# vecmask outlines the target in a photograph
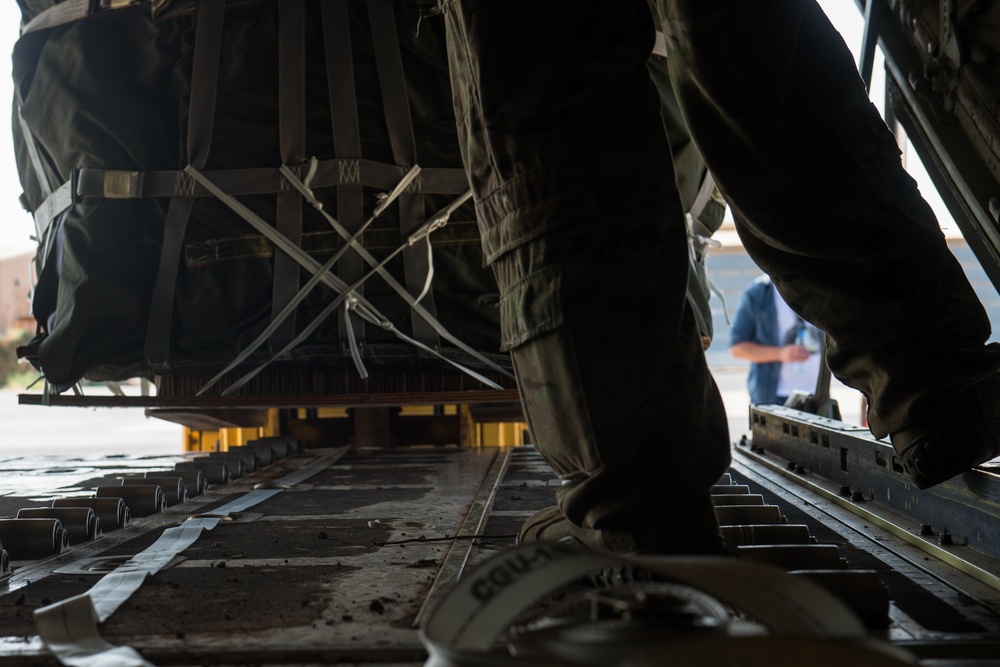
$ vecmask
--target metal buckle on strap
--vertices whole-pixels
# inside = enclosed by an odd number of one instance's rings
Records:
[[[121,9],[129,6],[141,4],[141,0],[99,0],[98,5],[101,11]]]
[[[104,174],[103,193],[104,197],[110,199],[119,199],[138,198],[142,196],[143,172],[114,170],[106,170]]]

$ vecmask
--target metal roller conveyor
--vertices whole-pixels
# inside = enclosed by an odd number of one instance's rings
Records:
[[[716,507],[737,505],[754,506],[763,506],[765,503],[762,495],[758,494],[751,494],[731,494],[713,495],[712,498],[713,503]]]
[[[219,459],[211,459],[207,457],[199,457],[191,461],[183,461],[175,463],[175,469],[180,472],[195,470],[202,472],[208,484],[227,485],[234,477],[233,472],[227,461]]]
[[[815,544],[797,544],[795,545],[745,545],[737,547],[736,554],[739,559],[762,563],[788,570],[841,569],[844,565],[837,545]]]
[[[232,479],[239,479],[256,469],[256,464],[252,471],[248,466],[246,458],[243,454],[231,454],[223,452],[214,452],[204,457],[195,457],[194,463],[209,461],[215,462],[222,461],[228,465]]]
[[[750,487],[747,485],[721,484],[712,485],[710,492],[712,496],[721,495],[745,495],[750,493]]]
[[[729,525],[721,526],[720,530],[727,543],[731,554],[735,555],[737,547],[748,545],[775,545],[808,544],[813,543],[813,538],[810,533],[808,526],[800,524],[771,524],[761,525],[750,524],[746,525]]]
[[[145,478],[150,479],[160,478],[179,477],[183,480],[187,488],[188,495],[189,499],[198,496],[204,493],[208,490],[208,483],[205,474],[200,470],[175,470],[171,471],[163,470],[161,471],[149,471],[145,473]]]
[[[761,506],[751,505],[716,506],[716,512],[720,525],[751,524],[779,524],[786,523],[777,505],[765,505]]]
[[[255,451],[242,446],[235,446],[221,452],[212,452],[208,454],[208,458],[213,459],[221,459],[229,461],[239,461],[241,465],[242,475],[249,474],[257,471],[263,464]],[[231,466],[235,466],[231,462]]]
[[[128,524],[131,514],[124,500],[120,497],[107,497],[103,498],[91,497],[70,497],[53,500],[52,507],[57,508],[88,507],[93,509],[100,522],[103,531],[109,531],[124,527]]]
[[[29,560],[45,558],[59,554],[67,545],[67,536],[62,524],[58,519],[44,518],[17,518],[13,519],[0,519],[0,541],[12,560]]]
[[[51,507],[47,508],[22,508],[17,513],[17,518],[47,518],[58,519],[62,524],[66,532],[69,545],[75,545],[92,540],[102,533],[102,528],[100,520],[93,509],[89,507]]]
[[[271,453],[271,462],[276,462],[289,457],[293,453],[290,446],[285,440],[264,440],[258,439],[249,441],[243,446],[248,451],[256,452],[264,460],[268,459],[266,453],[269,449]],[[230,448],[231,451],[238,448]]]
[[[283,444],[287,446],[288,456],[292,456],[301,453],[302,449],[301,442],[295,436],[267,436],[248,441],[247,444]]]
[[[166,498],[160,485],[146,484],[144,485],[118,486],[101,486],[96,489],[96,497],[101,498],[121,498],[129,508],[132,517],[140,518],[159,513],[166,509]]]
[[[176,476],[153,477],[148,476],[142,477],[126,477],[122,479],[122,485],[130,486],[141,485],[148,485],[153,484],[161,487],[167,502],[168,507],[182,503],[188,500],[189,496],[187,486],[184,480],[180,476]]]
[[[808,570],[791,570],[790,574],[806,577],[836,596],[852,610],[868,628],[883,628],[889,625],[890,598],[888,589],[882,580],[882,574],[874,570],[824,569],[810,569]]]
[[[257,459],[257,465],[260,467],[271,465],[274,461],[274,451],[270,444],[257,444],[252,446],[248,444],[240,447],[234,447],[230,449],[231,452],[246,453],[252,453]]]

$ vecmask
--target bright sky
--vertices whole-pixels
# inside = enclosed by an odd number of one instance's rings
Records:
[[[33,232],[33,225],[30,217],[20,206],[18,199],[21,192],[13,155],[9,121],[0,122],[0,258],[34,250],[34,243],[30,238]],[[0,1],[0,72],[4,72],[0,77],[0,109],[9,109],[8,102],[12,97],[11,67],[9,58],[17,35],[20,16],[16,3],[11,0]],[[852,0],[819,0],[821,5],[844,36],[845,40],[856,54],[860,48],[863,21]],[[915,168],[910,165],[911,171],[946,229],[955,226],[926,175],[919,166]],[[884,85],[877,79],[872,90],[872,97],[878,106],[882,106]],[[875,67],[876,77],[883,78],[881,61],[877,61]],[[914,154],[910,163],[917,162]]]

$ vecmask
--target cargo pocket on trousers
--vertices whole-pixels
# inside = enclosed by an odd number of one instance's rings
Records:
[[[532,339],[561,327],[565,321],[561,301],[562,266],[552,265],[534,272],[514,282],[500,300],[501,318],[501,342],[503,351],[509,351]]]

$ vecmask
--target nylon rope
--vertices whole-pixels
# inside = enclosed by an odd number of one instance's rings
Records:
[[[356,366],[358,368],[361,379],[367,379],[368,375],[367,371],[362,361],[359,348],[350,318],[350,314],[357,303],[355,299],[349,297],[344,304],[344,316],[350,352]]]
[[[428,294],[431,288],[434,274],[434,266],[432,246],[429,235],[427,235],[426,238],[428,269],[424,285],[419,295],[415,298],[415,302],[418,303]]]
[[[721,242],[703,234],[697,233],[696,229],[705,230],[708,234],[712,233],[693,215],[689,213],[685,216],[687,227],[689,261],[694,265],[700,264],[703,268],[707,267],[708,247],[719,249],[723,247]],[[704,273],[704,283],[710,292],[718,296],[722,304],[723,314],[727,325],[732,325],[728,310],[727,302],[724,294],[712,280],[707,277],[707,273]],[[701,260],[697,259],[694,242],[702,243],[705,249]]]

